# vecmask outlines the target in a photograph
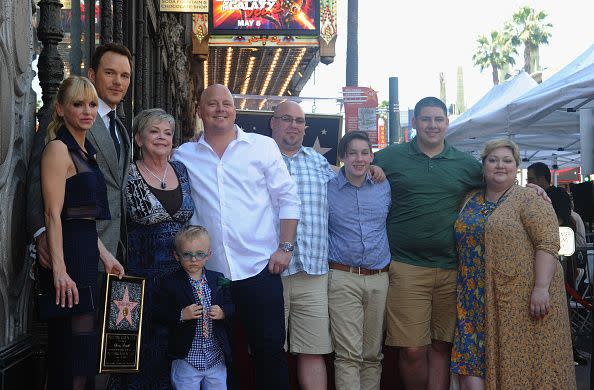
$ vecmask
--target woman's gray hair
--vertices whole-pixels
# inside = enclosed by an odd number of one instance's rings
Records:
[[[173,116],[169,114],[161,108],[153,108],[151,109],[146,109],[137,114],[133,121],[133,136],[140,132],[144,131],[149,126],[154,123],[158,123],[163,121],[167,121],[171,126],[172,130],[175,130],[175,120]]]
[[[511,140],[507,138],[498,139],[489,141],[485,144],[482,152],[481,153],[481,162],[484,164],[486,157],[494,150],[503,147],[505,147],[511,150],[513,156],[517,166],[519,167],[521,162],[519,148],[517,144]]]

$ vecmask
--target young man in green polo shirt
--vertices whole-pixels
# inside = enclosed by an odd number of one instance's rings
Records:
[[[445,133],[449,124],[445,103],[434,97],[425,97],[415,105],[413,125],[418,134],[411,142],[391,146],[376,153],[374,163],[384,170],[391,186],[392,203],[387,222],[391,255],[390,280],[387,302],[387,345],[401,347],[399,358],[400,373],[407,390],[420,389],[449,389],[449,368],[451,343],[453,339],[456,319],[456,275],[457,259],[453,228],[460,204],[465,194],[472,189],[481,185],[482,171],[480,163],[473,157],[456,149],[444,141]]]

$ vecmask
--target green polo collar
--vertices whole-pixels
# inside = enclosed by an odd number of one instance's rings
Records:
[[[430,158],[437,159],[435,158],[439,158],[450,159],[454,157],[454,150],[452,146],[448,142],[444,140],[444,148],[442,152],[435,156]],[[429,158],[426,154],[422,152],[418,146],[417,141],[417,137],[415,136],[412,141],[408,143],[409,147],[408,150],[409,154],[414,155],[421,155]]]

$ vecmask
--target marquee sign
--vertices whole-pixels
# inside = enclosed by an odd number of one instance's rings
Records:
[[[211,18],[209,31],[213,34],[270,35],[317,35],[319,31],[319,0],[211,0]]]

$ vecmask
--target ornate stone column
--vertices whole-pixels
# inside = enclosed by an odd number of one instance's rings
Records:
[[[123,43],[123,0],[113,0],[113,41],[117,43]]]
[[[50,108],[59,86],[64,77],[64,67],[62,59],[58,51],[58,45],[62,40],[64,35],[61,25],[61,18],[60,16],[62,5],[59,0],[42,0],[38,3],[40,11],[40,15],[39,24],[37,30],[37,36],[43,45],[38,64],[40,85],[42,89],[42,94],[43,106],[38,115],[41,120]]]
[[[31,375],[32,349],[32,339],[28,332],[30,328],[30,308],[32,284],[28,274],[33,260],[27,254],[27,236],[25,218],[27,165],[34,134],[35,116],[35,94],[31,88],[33,73],[31,64],[33,43],[32,14],[33,3],[29,1],[0,0],[0,91],[0,205],[0,274],[0,375],[2,388],[33,388],[35,377]],[[55,45],[61,38],[61,30],[52,28],[56,25],[47,23],[48,14],[59,15],[61,5],[56,1],[42,1],[43,9],[40,25],[46,51],[39,66],[45,76],[44,84],[48,92],[44,92],[44,102],[50,102],[61,79],[48,83],[48,76],[59,75],[60,71],[41,65],[58,55]]]
[[[100,40],[101,44],[111,42],[113,41],[113,18],[111,6],[111,0],[101,0],[100,3],[101,27]]]
[[[146,21],[145,8],[144,1],[137,1],[135,34],[135,43],[134,82],[134,116],[145,108],[143,105],[143,89],[145,81],[144,68],[144,63],[146,60],[144,54],[144,33]]]

